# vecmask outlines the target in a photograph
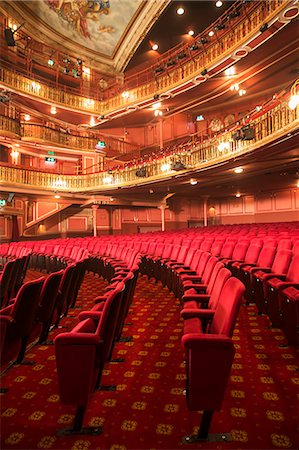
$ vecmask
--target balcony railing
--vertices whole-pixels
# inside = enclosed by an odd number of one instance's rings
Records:
[[[254,1],[245,6],[238,9],[239,15],[234,19],[232,24],[225,26],[225,29],[216,32],[206,45],[199,45],[197,50],[190,52],[190,42],[161,57],[156,65],[135,73],[125,78],[124,83],[111,86],[101,94],[104,100],[99,100],[99,89],[90,91],[87,98],[82,91],[81,95],[74,93],[75,89],[64,85],[50,84],[50,82],[42,81],[36,76],[35,80],[21,73],[21,69],[4,60],[0,72],[0,82],[7,87],[21,92],[27,95],[74,110],[82,111],[104,116],[123,108],[129,107],[151,98],[156,94],[168,91],[195,78],[206,68],[212,67],[239,48],[246,44],[260,29],[263,24],[267,23],[281,12],[288,3],[284,0],[273,0],[269,1]],[[169,67],[160,74],[156,72],[158,65],[167,65],[167,60],[171,57],[177,61],[179,54],[185,53],[186,57],[173,67]],[[120,91],[129,91],[125,98]],[[208,28],[204,34],[208,34]]]
[[[12,118],[0,115],[0,134],[5,135],[12,135],[18,137],[20,136],[21,132],[20,122],[18,120],[12,119]]]
[[[298,127],[299,117],[299,106],[294,110],[289,109],[287,100],[284,99],[267,111],[256,114],[251,118],[250,125],[254,130],[254,140],[237,140],[232,137],[236,129],[219,134],[216,138],[193,144],[180,155],[180,160],[186,168],[181,173],[191,174],[193,170],[210,167],[214,165],[251,152],[293,131]],[[49,191],[71,192],[75,193],[92,191],[103,192],[119,187],[145,183],[162,180],[173,176],[178,173],[171,170],[163,172],[161,167],[163,163],[173,163],[173,157],[169,156],[146,163],[146,177],[140,178],[135,174],[139,166],[135,165],[112,171],[96,173],[85,175],[63,175],[53,174],[16,167],[12,167],[4,164],[0,165],[0,185],[17,186],[25,189],[32,188]],[[221,151],[220,143],[226,143]]]

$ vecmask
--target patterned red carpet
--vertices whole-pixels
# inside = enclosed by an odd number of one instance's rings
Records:
[[[58,437],[56,431],[72,423],[74,408],[60,404],[58,397],[54,351],[54,346],[35,346],[26,354],[26,359],[37,361],[34,366],[13,366],[2,376],[1,385],[9,388],[8,393],[1,396],[1,449],[41,449],[104,450],[205,448],[210,449],[297,449],[297,394],[299,379],[295,349],[278,347],[285,340],[278,329],[268,330],[268,318],[256,316],[255,306],[242,307],[234,337],[237,352],[222,411],[214,414],[211,433],[230,432],[233,441],[224,443],[203,443],[189,446],[181,443],[181,436],[196,430],[201,414],[188,411],[183,393],[185,379],[182,350],[180,344],[182,325],[177,302],[167,289],[148,281],[143,277],[138,280],[135,298],[127,320],[128,324],[123,332],[124,336],[132,335],[134,341],[115,345],[114,358],[125,357],[125,363],[108,363],[101,384],[117,384],[117,392],[97,392],[91,398],[85,419],[85,425],[104,425],[103,434],[99,436],[84,436]],[[103,282],[89,274],[85,278],[77,303],[86,309],[93,304],[93,298],[100,293],[104,286]],[[66,318],[61,323],[71,328],[76,322],[76,311],[72,311],[73,318]]]

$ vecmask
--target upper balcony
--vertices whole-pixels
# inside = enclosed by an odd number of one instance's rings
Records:
[[[283,142],[295,136],[299,120],[299,106],[291,110],[288,103],[289,97],[285,96],[273,100],[260,111],[252,111],[249,117],[244,118],[242,124],[232,126],[228,131],[219,133],[212,138],[202,141],[189,141],[176,153],[150,160],[115,168],[108,171],[79,176],[54,174],[1,164],[0,169],[0,185],[7,190],[11,188],[42,191],[46,192],[57,191],[68,193],[103,193],[121,188],[158,182],[172,179],[174,184],[178,177],[189,177],[193,174],[231,162],[237,165],[248,164],[248,158],[261,151],[271,151],[279,141],[286,148]],[[248,124],[250,128],[250,136],[242,137],[243,127]],[[179,162],[179,167],[173,167],[174,162]],[[145,169],[140,172],[141,168]]]
[[[29,51],[30,55],[25,52],[22,57],[3,47],[1,58],[0,81],[1,86],[29,97],[70,110],[97,115],[101,122],[127,113],[134,110],[150,106],[157,96],[164,97],[177,95],[202,83],[221,72],[238,60],[245,57],[252,51],[290,22],[298,13],[299,7],[295,5],[293,1],[277,0],[245,3],[239,1],[228,11],[226,17],[230,20],[223,26],[224,18],[211,25],[207,30],[191,42],[176,47],[159,58],[155,64],[125,76],[120,82],[105,86],[103,90],[99,87],[100,75],[93,71],[89,74],[89,78],[83,79],[75,86],[68,85],[58,78],[52,82],[41,75],[34,67],[35,56],[34,51]]]

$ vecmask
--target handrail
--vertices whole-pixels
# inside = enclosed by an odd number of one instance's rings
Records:
[[[182,152],[179,158],[186,168],[180,171],[181,174],[192,174],[193,170],[211,167],[216,164],[247,154],[293,131],[298,127],[299,117],[299,107],[293,110],[288,107],[287,99],[281,99],[270,108],[258,114],[252,115],[249,125],[253,128],[255,137],[251,140],[237,140],[232,136],[241,125],[223,133],[214,138],[201,142],[196,142]],[[162,180],[174,176],[178,173],[170,169],[163,173],[161,163],[173,163],[173,154],[162,158],[146,163],[146,176],[141,178],[136,175],[137,165],[116,170],[75,176],[51,174],[40,171],[28,170],[24,168],[14,167],[1,163],[0,168],[0,184],[11,185],[27,188],[29,187],[47,191],[78,192],[98,191],[103,192],[123,186],[128,186]],[[227,143],[223,148],[219,147],[219,143]]]
[[[189,47],[183,47],[187,57],[178,61],[179,54],[175,53],[176,63],[175,67],[163,67],[162,73],[156,73],[154,67],[158,68],[160,66],[153,66],[135,74],[127,76],[122,84],[117,84],[109,87],[102,93],[99,101],[99,89],[92,89],[88,92],[81,89],[74,94],[74,89],[65,85],[60,86],[54,83],[36,83],[40,78],[31,71],[29,79],[27,75],[26,64],[19,65],[17,69],[4,60],[0,72],[0,83],[34,97],[69,108],[102,116],[106,116],[115,112],[151,98],[158,93],[166,92],[194,78],[206,68],[214,65],[246,43],[248,39],[258,33],[261,26],[281,12],[286,5],[285,0],[274,0],[265,2],[253,2],[238,9],[240,15],[235,17],[223,30],[217,31],[207,44],[200,45],[196,51],[191,52]],[[167,60],[162,56],[158,64],[167,64]],[[125,91],[129,91],[127,96],[121,95]],[[206,35],[206,29],[202,36]]]

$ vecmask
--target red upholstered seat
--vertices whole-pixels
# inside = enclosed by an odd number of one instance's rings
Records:
[[[0,310],[0,315],[4,316],[1,320],[6,321],[7,327],[6,334],[1,357],[1,366],[6,364],[17,356],[17,361],[20,363],[23,359],[28,339],[34,326],[40,297],[40,293],[44,282],[44,277],[39,278],[39,279],[25,283],[18,292],[16,297],[11,304]]]
[[[297,348],[299,347],[299,286],[295,288],[291,286],[287,288],[282,290],[281,294],[281,303],[280,308],[282,328],[284,334],[287,340],[288,344],[293,346]]]
[[[235,352],[232,337],[245,289],[243,285],[238,279],[231,277],[226,282],[221,292],[221,297],[215,310],[184,310],[180,313],[184,319],[184,334],[182,338],[182,345],[185,351],[186,367],[186,397],[188,409],[193,411],[204,410],[203,418],[197,436],[187,437],[186,442],[201,440],[207,439],[213,412],[221,409],[222,404]],[[206,328],[204,323],[207,319],[210,323],[207,334],[202,332]]]
[[[299,283],[299,254],[294,256],[291,262],[287,272],[286,276],[274,277],[267,280],[266,283],[268,287],[268,308],[267,312],[271,322],[273,326],[281,327],[281,299],[280,294],[282,290],[288,287]]]

